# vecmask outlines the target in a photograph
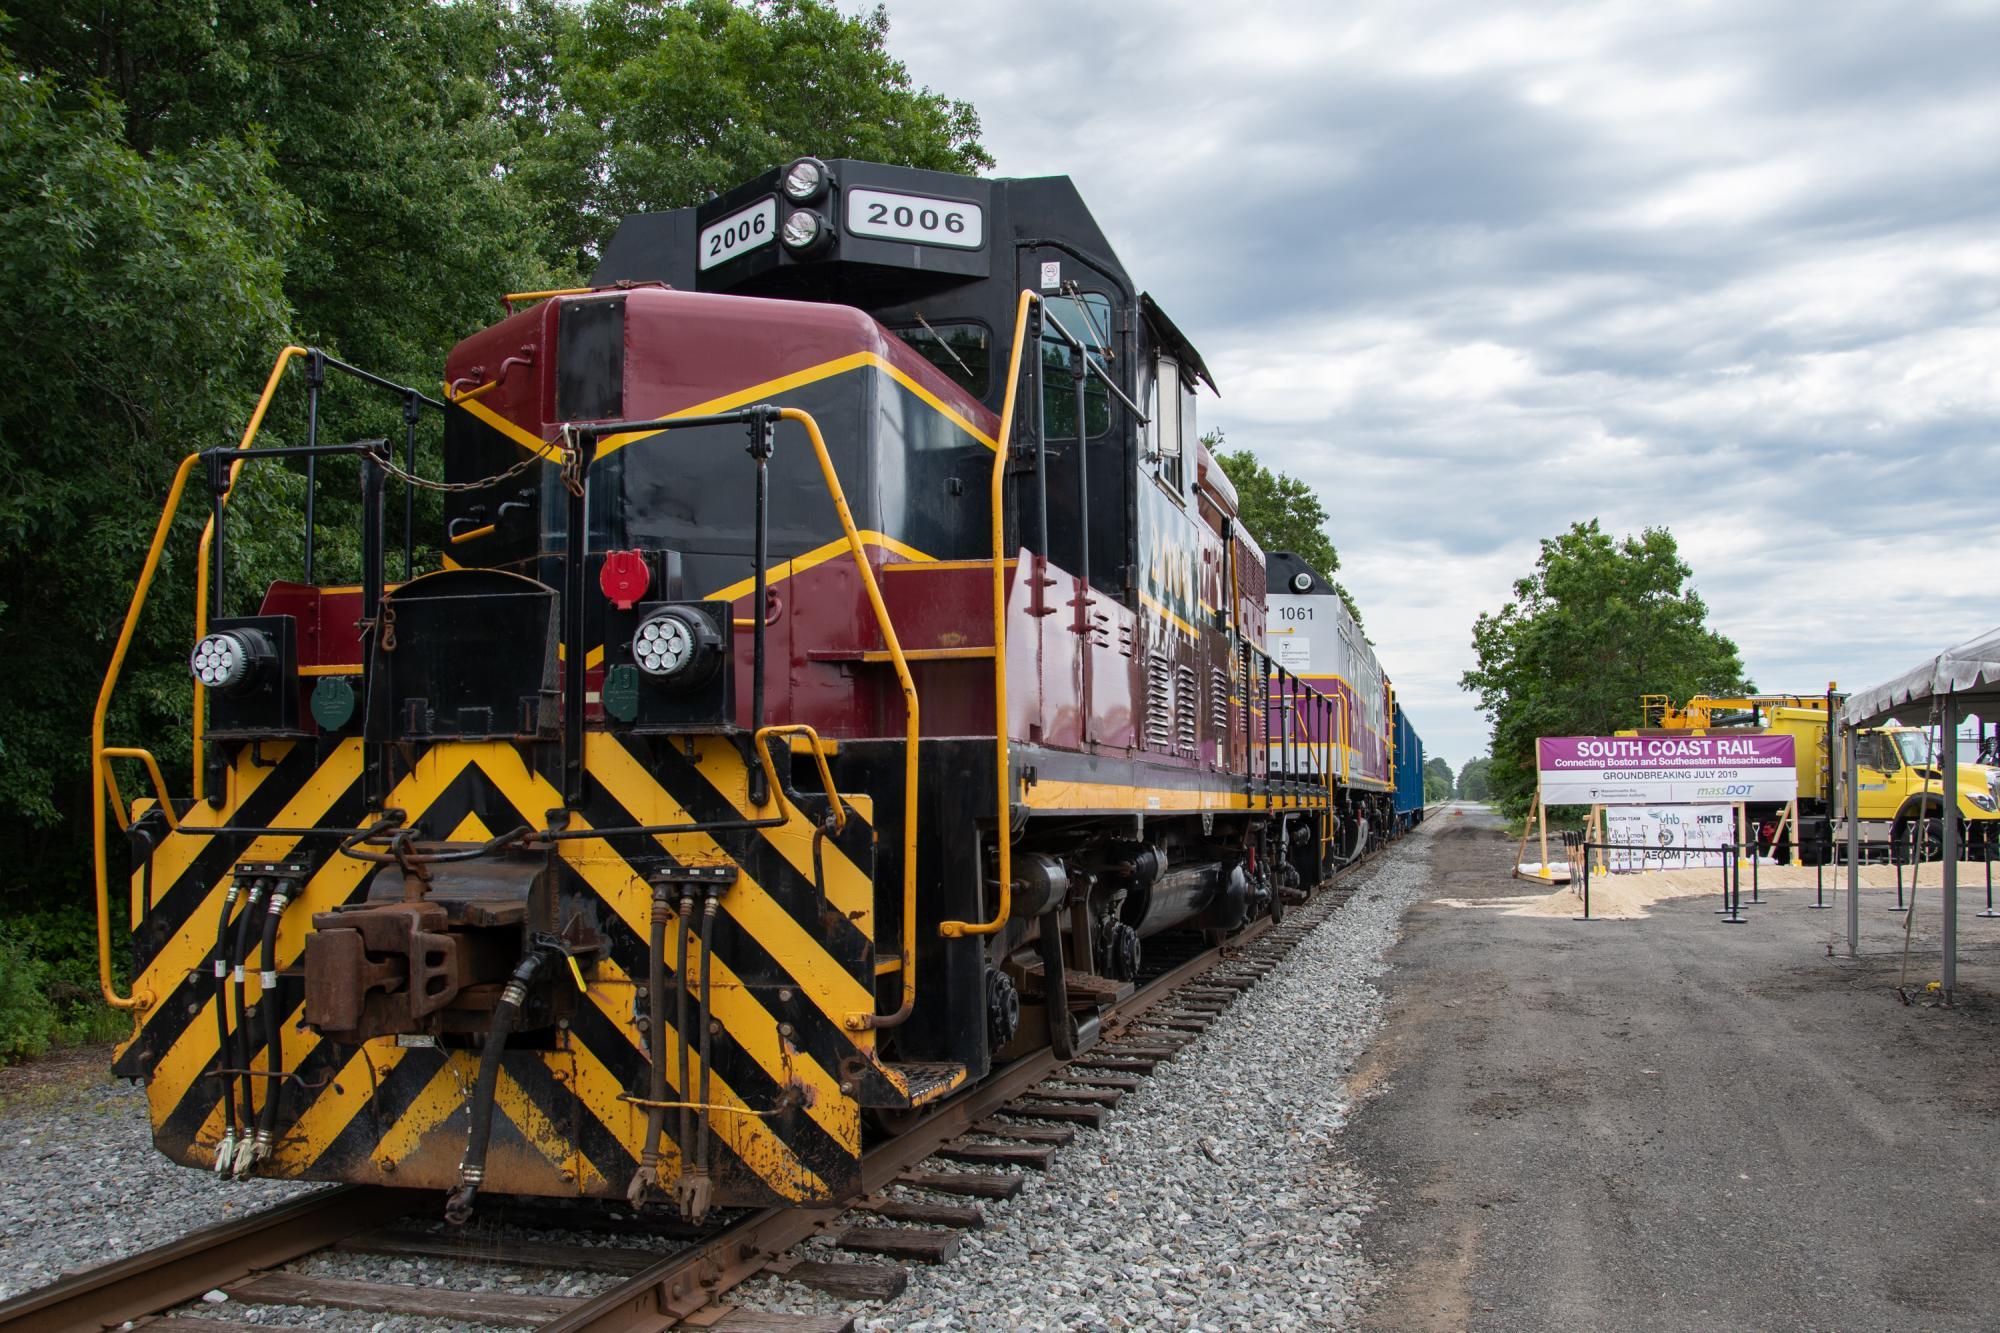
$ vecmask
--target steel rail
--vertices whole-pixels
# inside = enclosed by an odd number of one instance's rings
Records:
[[[771,1208],[741,1218],[715,1237],[669,1257],[541,1328],[544,1333],[652,1333],[669,1330],[715,1303],[729,1290],[755,1277],[786,1251],[833,1225],[851,1206],[844,1203],[823,1208]],[[943,1103],[916,1126],[869,1151],[863,1158],[861,1198],[889,1187],[900,1176],[1070,1063],[1046,1048],[1007,1065],[976,1086]],[[1222,943],[1206,949],[1149,981],[1102,1016],[1103,1032],[1112,1036],[1190,981],[1234,960],[1235,954],[1276,927],[1268,915]],[[1321,883],[1320,894],[1334,894],[1336,882],[1375,858],[1371,854],[1338,868]]]
[[[318,1190],[236,1219],[193,1231],[165,1244],[101,1266],[74,1273],[0,1303],[0,1328],[36,1333],[113,1328],[195,1298],[220,1285],[310,1254],[357,1232],[380,1226],[439,1198],[427,1192],[347,1185]]]
[[[105,1329],[161,1312],[258,1271],[269,1270],[426,1208],[436,1212],[441,1194],[354,1184],[321,1189],[236,1219],[194,1231],[152,1249],[62,1278],[0,1303],[0,1329],[30,1333]],[[835,1225],[854,1200],[819,1208],[769,1208],[738,1219],[543,1326],[546,1333],[636,1333],[674,1328],[717,1303],[731,1289],[755,1277],[792,1247]],[[918,1125],[864,1154],[858,1198],[884,1190],[950,1141],[967,1133],[1070,1062],[1045,1049],[1012,1062],[930,1112]],[[1268,916],[1152,978],[1100,1017],[1106,1042],[1189,982],[1228,962],[1276,927]],[[1376,857],[1371,853],[1337,869],[1322,882],[1319,894],[1336,894],[1338,882]]]

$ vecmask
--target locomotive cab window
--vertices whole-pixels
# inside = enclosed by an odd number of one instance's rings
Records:
[[[1107,371],[1111,307],[1109,298],[1097,293],[1083,293],[1076,297],[1056,296],[1046,297],[1042,347],[1044,429],[1048,440],[1075,439],[1077,432],[1077,385],[1072,373],[1075,355],[1069,344],[1046,321],[1051,319],[1088,348],[1097,371]],[[1089,435],[1095,437],[1109,429],[1111,419],[1109,395],[1101,379],[1093,372],[1084,381],[1083,401]]]
[[[1176,496],[1185,493],[1185,446],[1196,439],[1194,393],[1184,386],[1178,363],[1165,356],[1155,360],[1153,386],[1146,406],[1149,419],[1149,453],[1156,461],[1160,478]]]
[[[985,324],[971,322],[933,322],[893,330],[904,342],[974,397],[984,398],[991,384],[991,333]]]

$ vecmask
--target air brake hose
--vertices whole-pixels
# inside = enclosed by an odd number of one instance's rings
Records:
[[[266,1040],[268,1081],[251,1160],[257,1162],[269,1156],[274,1140],[280,1089],[282,1085],[282,1025],[285,1015],[278,990],[277,938],[281,917],[289,901],[290,883],[281,879],[273,887],[263,925],[259,1009]]]
[[[648,1042],[649,1076],[645,1138],[638,1169],[627,1189],[628,1202],[637,1211],[657,1185],[660,1141],[665,1127],[666,1098],[665,989],[665,938],[669,901],[666,883],[654,884],[649,925],[648,992]]]
[[[490,1137],[495,1095],[502,1054],[515,1023],[526,1002],[528,990],[549,955],[543,948],[531,948],[515,969],[494,1010],[491,1025],[486,1036],[470,1108],[471,1122],[467,1152],[461,1166],[460,1183],[447,1198],[445,1217],[452,1225],[461,1225],[470,1217],[474,1199],[482,1181]]]
[[[707,1213],[713,1191],[709,1177],[711,1024],[710,1019],[711,947],[714,920],[719,906],[718,887],[708,887],[701,926],[701,977],[699,999],[699,1094],[694,1099],[699,1116],[696,1144],[692,1167],[688,1164],[685,1131],[681,1143],[683,1162],[675,1193],[683,1219],[698,1223]],[[688,1096],[686,1065],[688,1044],[684,1027],[680,1039],[682,1082],[683,1127],[686,1123]],[[687,989],[684,971],[681,984],[682,1012],[684,1017]],[[690,900],[683,899],[683,913],[690,911]],[[684,949],[687,935],[684,914],[682,942]]]
[[[218,1147],[213,1170],[219,1175],[227,1171],[233,1156],[237,1132],[237,1121],[233,1081],[227,1073],[230,1051],[228,1009],[229,966],[228,949],[230,916],[241,894],[241,882],[232,877],[218,916],[216,939],[211,961],[215,987],[214,1003],[217,1029],[216,1071],[226,1129]]]
[[[255,1121],[255,1108],[249,1072],[250,1058],[247,993],[245,974],[250,947],[249,924],[261,908],[268,882],[260,878],[253,881],[244,907],[237,917],[230,961],[237,1022],[231,1031],[230,1058],[234,1073],[230,1079],[241,1102],[240,1116],[241,1134],[226,1174],[240,1176],[247,1165],[253,1144],[252,1132]]]
[[[678,934],[676,972],[676,1015],[675,1024],[677,1045],[679,1102],[677,1149],[681,1156],[681,1168],[685,1171],[687,1150],[691,1142],[689,1096],[689,1051],[687,1013],[689,995],[687,977],[693,896],[684,891],[678,905]]]

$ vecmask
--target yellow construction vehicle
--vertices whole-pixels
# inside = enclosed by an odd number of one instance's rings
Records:
[[[1842,768],[1827,772],[1828,710],[1838,698],[1831,685],[1824,695],[1770,694],[1735,696],[1696,696],[1677,708],[1667,695],[1642,695],[1642,725],[1637,734],[1703,734],[1748,731],[1794,736],[1797,770],[1800,850],[1811,860],[1829,855],[1829,834],[1844,816],[1837,786]],[[1857,740],[1857,813],[1867,837],[1887,837],[1913,855],[1920,836],[1926,860],[1939,854],[1943,783],[1940,763],[1957,757],[1941,755],[1927,728],[1895,724],[1861,730]],[[1978,855],[2000,839],[2000,769],[1977,763],[1959,763],[1958,802],[1968,855]],[[1752,808],[1746,811],[1755,826],[1769,822],[1775,814],[1774,808]]]

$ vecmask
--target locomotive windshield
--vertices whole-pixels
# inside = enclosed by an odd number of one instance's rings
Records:
[[[1044,419],[1048,439],[1073,439],[1076,434],[1076,386],[1072,374],[1074,354],[1067,341],[1045,323],[1042,343]],[[1112,307],[1108,297],[1097,293],[1085,293],[1075,297],[1048,297],[1044,303],[1047,317],[1091,349],[1091,359],[1102,367],[1106,359]],[[1096,437],[1110,428],[1111,418],[1108,394],[1101,379],[1093,375],[1086,380],[1084,391],[1085,411],[1090,435]]]
[[[972,322],[928,322],[912,327],[900,327],[893,330],[904,342],[972,395],[983,398],[990,387],[992,333],[984,324]]]

